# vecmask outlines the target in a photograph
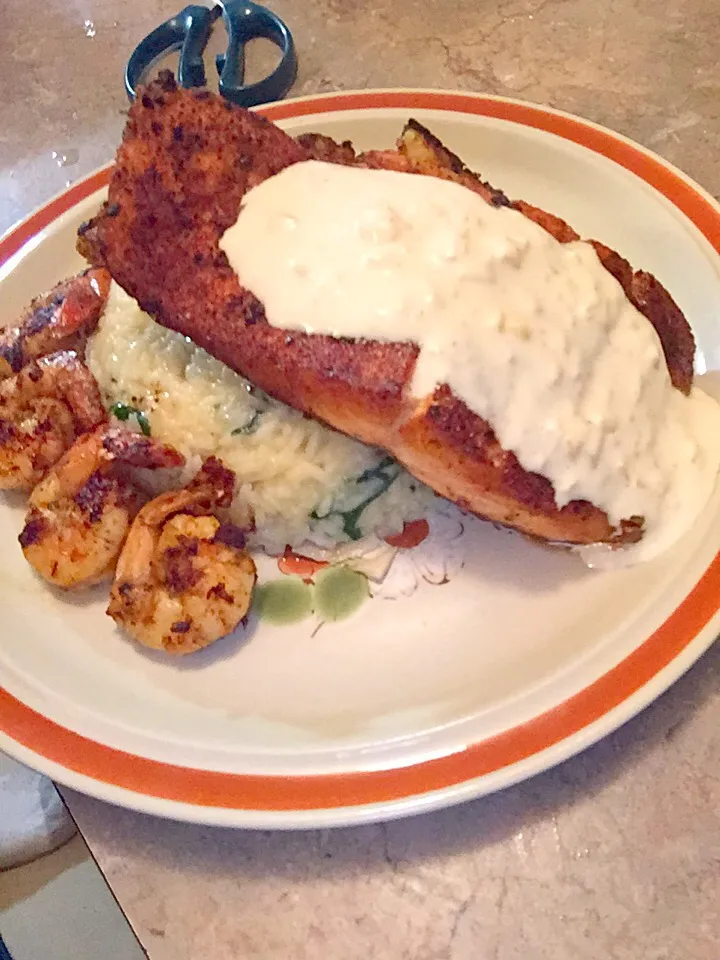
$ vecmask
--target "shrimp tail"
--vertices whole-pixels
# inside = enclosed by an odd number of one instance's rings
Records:
[[[162,443],[152,438],[120,428],[109,428],[104,431],[102,443],[105,459],[119,462],[134,467],[151,469],[174,468],[183,467],[186,458],[173,447]]]
[[[186,489],[198,496],[198,506],[207,510],[214,508],[227,508],[232,504],[235,488],[235,474],[230,470],[216,457],[211,456],[206,459],[198,473],[188,485]]]
[[[0,331],[0,379],[17,374],[29,361],[63,347],[82,345],[97,324],[108,298],[111,280],[109,273],[101,268],[92,268],[79,275],[59,284],[43,297],[33,300],[18,324]]]

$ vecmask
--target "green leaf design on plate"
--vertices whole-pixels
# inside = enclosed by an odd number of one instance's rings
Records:
[[[345,619],[355,612],[370,596],[367,578],[361,573],[342,566],[324,568],[315,577],[315,612],[322,621],[337,621]]]
[[[313,611],[313,594],[312,587],[300,579],[294,578],[286,578],[281,580],[274,580],[261,585],[256,589],[254,599],[254,609],[260,619],[268,623],[279,625],[286,625],[299,622],[307,618]]]

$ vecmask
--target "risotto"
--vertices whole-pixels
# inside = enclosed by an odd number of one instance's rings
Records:
[[[194,472],[199,460],[213,454],[222,460],[237,475],[238,485],[233,512],[241,523],[250,507],[255,519],[254,545],[277,554],[287,545],[297,548],[308,542],[327,548],[400,532],[405,522],[425,516],[436,496],[383,452],[343,435],[266,395],[186,338],[155,323],[117,284],[113,284],[107,307],[87,350],[88,363],[113,413],[175,447],[188,457],[188,472]]]

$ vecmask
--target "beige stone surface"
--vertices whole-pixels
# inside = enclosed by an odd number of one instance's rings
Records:
[[[294,91],[298,94],[343,89],[389,86],[420,86],[467,89],[524,98],[569,110],[610,126],[650,146],[687,171],[718,196],[720,190],[720,65],[720,5],[712,0],[604,0],[372,0],[279,0],[271,4],[292,26],[301,63]],[[122,75],[126,58],[137,40],[182,5],[174,0],[124,0],[45,0],[40,4],[3,0],[0,39],[0,231],[64,186],[112,157],[126,106]]]
[[[68,793],[70,807],[152,960],[327,959],[350,960],[716,960],[720,955],[720,650],[713,650],[655,706],[612,737],[556,770],[496,796],[410,821],[330,832],[277,834],[224,831],[156,821]],[[281,0],[272,4],[294,30],[301,61],[296,93],[379,86],[426,86],[478,90],[548,103],[606,124],[654,148],[720,196],[720,6],[716,0],[501,0],[369,0]],[[110,2],[106,0],[3,0],[0,57],[0,230],[111,156],[124,119],[123,65],[135,41],[181,5],[174,0]]]
[[[281,833],[235,831],[159,821],[64,791],[68,804],[152,960],[514,960],[716,960],[720,955],[720,736],[720,649],[716,646],[662,699],[611,737],[547,774],[495,795],[438,813],[387,824],[328,831]]]

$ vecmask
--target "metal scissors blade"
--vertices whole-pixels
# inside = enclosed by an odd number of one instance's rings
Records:
[[[296,77],[297,60],[292,36],[286,24],[270,10],[249,0],[225,0],[211,9],[197,5],[190,5],[158,27],[139,43],[129,58],[125,73],[125,85],[129,98],[134,99],[137,88],[154,64],[168,53],[180,49],[178,83],[184,87],[204,86],[206,82],[203,54],[215,21],[222,16],[228,35],[228,45],[225,53],[216,57],[216,66],[219,76],[219,92],[228,100],[246,107],[281,98],[288,92]],[[280,48],[281,58],[276,68],[259,82],[244,84],[245,47],[252,39],[268,39]]]

